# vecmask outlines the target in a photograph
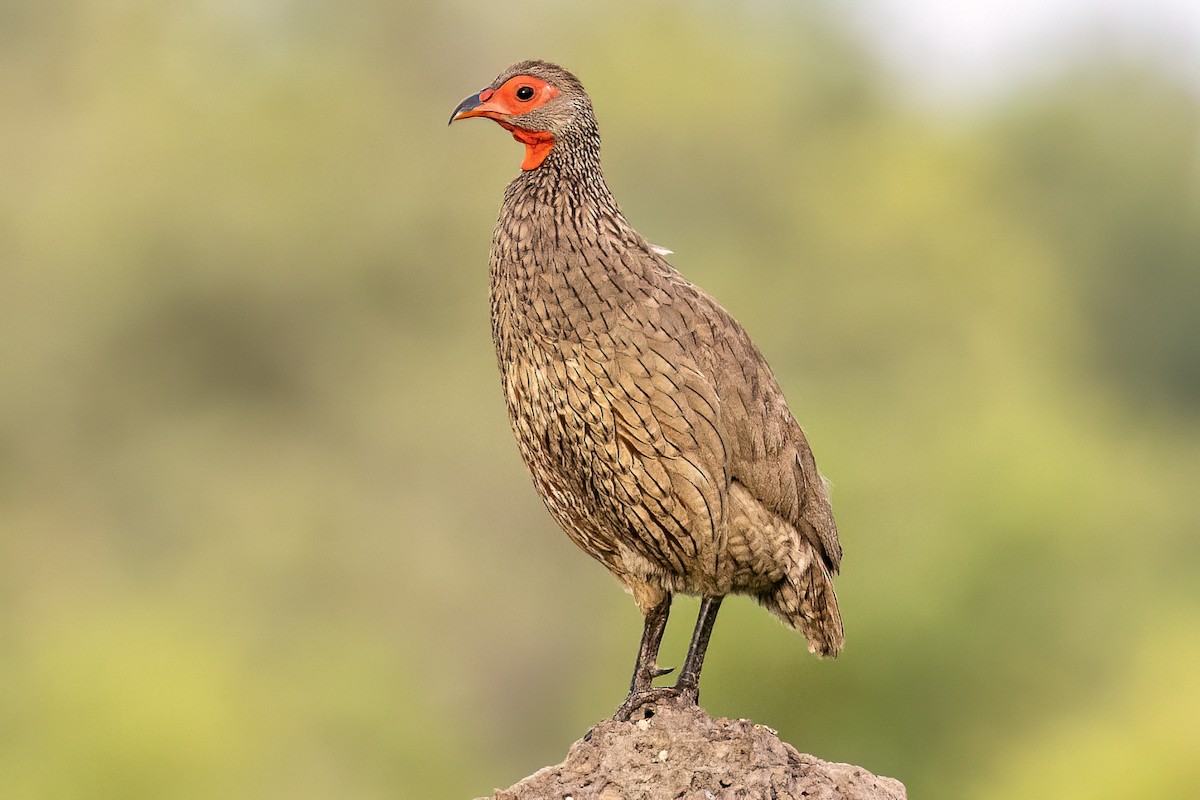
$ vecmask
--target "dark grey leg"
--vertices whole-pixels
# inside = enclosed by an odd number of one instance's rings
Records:
[[[723,597],[717,596],[703,599],[688,653],[677,683],[672,687],[652,687],[652,679],[670,671],[658,669],[656,663],[657,652],[666,623],[670,599],[647,614],[642,643],[630,693],[616,713],[613,719],[629,721],[638,709],[666,700],[694,705],[698,702],[699,694],[698,684],[706,651]]]
[[[689,650],[675,687],[679,691],[680,697],[693,703],[698,702],[699,692],[698,686],[705,655],[715,621],[724,597],[715,597],[705,597],[702,602]]]
[[[654,679],[671,672],[672,668],[660,669],[657,665],[657,658],[661,640],[667,624],[672,596],[667,594],[663,602],[649,610],[646,614],[644,628],[637,660],[630,687],[630,696],[649,690]]]

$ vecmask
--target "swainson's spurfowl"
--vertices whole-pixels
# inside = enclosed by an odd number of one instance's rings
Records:
[[[482,116],[494,120],[526,147],[520,173],[505,192],[490,253],[492,328],[508,412],[521,454],[551,515],[576,545],[603,564],[632,595],[646,619],[629,695],[617,714],[626,718],[643,703],[669,695],[694,704],[708,640],[723,597],[731,593],[749,595],[807,638],[810,650],[820,656],[835,656],[844,643],[843,629],[832,582],[842,555],[827,490],[806,440],[765,360],[739,323],[709,295],[683,277],[663,256],[669,252],[650,243],[625,220],[601,173],[600,141],[591,101],[575,75],[545,61],[524,61],[505,69],[490,85],[458,104],[450,121]],[[689,652],[674,687],[653,688],[653,679],[668,672],[655,663],[673,592],[703,597]]]

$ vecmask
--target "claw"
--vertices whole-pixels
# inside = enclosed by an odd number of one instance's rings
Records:
[[[652,684],[655,679],[674,672],[674,667],[665,668],[661,668],[654,666],[639,671],[636,675],[631,687],[630,692],[630,696],[652,690],[654,688]]]

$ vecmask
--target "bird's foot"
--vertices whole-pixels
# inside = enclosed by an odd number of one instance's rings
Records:
[[[683,707],[697,705],[699,693],[697,687],[681,686],[677,685],[670,687],[657,687],[644,690],[631,692],[614,714],[613,719],[619,721],[633,721],[635,715],[642,719],[653,715],[647,708],[665,701]]]
[[[657,687],[641,691],[631,692],[614,714],[613,719],[619,721],[632,721],[634,714],[647,707],[663,701],[673,701],[679,698],[680,694],[675,687]]]

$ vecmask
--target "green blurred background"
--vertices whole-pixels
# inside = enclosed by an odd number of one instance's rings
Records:
[[[1043,42],[1045,56],[1006,83],[922,92],[922,75],[899,67],[880,3],[447,3],[423,6],[367,1],[10,0],[0,7],[0,788],[3,798],[456,798],[488,793],[562,757],[568,744],[622,700],[640,631],[638,610],[604,571],[575,550],[544,513],[510,439],[492,354],[487,313],[486,253],[503,186],[516,173],[521,148],[490,123],[444,124],[456,102],[522,57],[556,59],[583,76],[604,130],[607,177],[631,221],[742,320],[774,366],[833,486],[846,557],[839,585],[849,644],[836,662],[811,659],[800,639],[744,598],[727,602],[710,650],[703,699],[713,713],[765,722],[802,750],[903,779],[914,797],[1183,797],[1200,777],[1200,83],[1170,52],[1095,30]],[[679,601],[662,661],[680,662],[697,603]]]

